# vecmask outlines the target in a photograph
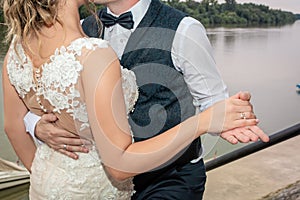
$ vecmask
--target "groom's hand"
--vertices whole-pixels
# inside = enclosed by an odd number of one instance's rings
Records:
[[[88,153],[88,149],[87,148],[83,146],[83,141],[79,137],[74,134],[67,131],[59,128],[54,125],[54,122],[58,120],[56,116],[53,114],[44,114],[41,118],[36,125],[35,132],[35,136],[40,140],[47,144],[50,147],[57,151],[70,157],[74,159],[78,159],[78,155],[74,152],[79,152]]]
[[[232,144],[236,144],[239,142],[245,143],[258,141],[259,139],[263,141],[264,142],[268,142],[269,138],[258,126],[254,125],[253,126],[249,126],[236,128],[225,132],[223,132],[219,135],[224,139],[228,141],[228,142]],[[248,92],[240,92],[235,95],[231,97],[234,98],[239,99],[245,101],[250,101],[252,95]],[[251,118],[256,118],[253,111],[253,105],[250,113],[246,113],[242,114],[241,112],[241,118],[244,117],[248,119]]]
[[[221,137],[226,140],[232,144],[236,144],[239,142],[243,143],[254,142],[260,140],[264,142],[268,142],[269,140],[269,136],[264,133],[258,126],[253,125],[253,126],[242,127],[233,129],[225,132],[222,132],[220,136]]]

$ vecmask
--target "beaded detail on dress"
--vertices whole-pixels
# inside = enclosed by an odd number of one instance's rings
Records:
[[[21,44],[17,44],[14,50],[14,40],[12,43],[9,54],[7,68],[9,79],[21,98],[25,98],[31,90],[34,91],[41,110],[45,111],[44,106],[39,102],[40,98],[48,101],[53,109],[49,111],[60,114],[63,112],[71,115],[75,123],[80,122],[80,131],[90,128],[85,102],[80,101],[80,93],[76,87],[80,74],[83,69],[82,65],[76,57],[81,56],[83,48],[90,50],[98,48],[107,48],[108,44],[106,41],[94,38],[80,38],[75,40],[68,46],[57,49],[48,62],[44,64],[34,73],[34,69],[31,61],[26,55]],[[71,159],[55,151],[44,144],[38,147],[32,167],[30,195],[33,199],[112,199],[120,200],[127,199],[134,193],[132,179],[119,183],[110,178],[102,164],[95,148],[90,150],[89,154],[80,154],[78,160]],[[133,72],[122,68],[122,83],[127,112],[128,113],[132,110],[138,97],[138,93],[135,76]],[[38,76],[33,77],[34,74]]]

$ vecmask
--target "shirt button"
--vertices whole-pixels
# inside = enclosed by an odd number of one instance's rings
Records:
[[[123,43],[125,41],[122,39],[120,39],[120,42]]]

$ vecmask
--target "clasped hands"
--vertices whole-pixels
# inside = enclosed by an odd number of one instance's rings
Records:
[[[220,105],[214,105],[215,113],[212,118],[210,128],[215,131],[220,132],[220,137],[232,144],[236,144],[239,142],[243,143],[254,142],[258,141],[259,139],[264,142],[268,142],[269,138],[257,125],[259,121],[253,111],[253,107],[250,102],[251,96],[249,92],[240,92],[223,101],[216,104]],[[219,122],[223,119],[223,124]],[[225,111],[222,114],[222,108]]]
[[[257,125],[259,121],[256,117],[253,111],[253,107],[250,102],[251,96],[249,92],[240,92],[227,99],[215,104],[211,107],[213,113],[209,129],[209,132],[216,132],[220,133],[220,137],[232,144],[254,142],[260,139],[264,142],[268,142],[269,138]],[[59,119],[53,114],[44,114],[36,125],[35,133],[37,138],[44,142],[52,148],[74,159],[78,159],[78,152],[88,153],[89,150],[82,144],[88,144],[89,142],[65,130],[64,130],[57,127],[52,123]]]

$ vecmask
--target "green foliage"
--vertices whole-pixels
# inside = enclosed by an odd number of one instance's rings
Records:
[[[219,5],[217,0],[202,0],[201,2],[197,2],[192,0],[187,0],[184,2],[177,0],[168,0],[164,2],[170,6],[171,6],[188,14],[198,20],[202,23],[207,26],[234,25],[243,25],[241,26],[250,25],[280,25],[289,23],[293,23],[297,18],[297,16],[299,20],[300,15],[294,15],[293,13],[284,11],[271,9],[265,5],[259,5],[251,3],[239,4],[234,0],[225,0],[225,3]]]
[[[185,2],[177,0],[163,0],[166,4],[184,12],[188,14],[196,19],[200,21],[207,26],[216,26],[232,24],[239,25],[280,25],[289,23],[293,23],[295,20],[300,19],[300,14],[293,15],[293,13],[284,11],[271,9],[267,6],[263,5],[259,5],[251,3],[239,4],[234,0],[227,0],[222,4],[218,4],[218,0],[203,0],[200,2],[192,0],[186,0]],[[81,19],[82,19],[92,14],[85,6],[81,6],[79,10]],[[3,12],[0,8],[0,23],[4,22]],[[104,6],[97,5],[96,9],[100,9]]]
[[[86,5],[82,6],[79,8],[80,18],[81,19],[83,19],[87,17],[92,14],[91,11],[93,12],[100,9],[104,8],[104,6],[100,5],[96,5],[96,7],[95,8],[91,6],[90,9],[86,6],[84,6]]]
[[[0,5],[1,10],[0,8],[0,23],[4,23],[4,16],[3,11]]]
[[[235,0],[225,0],[225,9],[229,11],[234,11],[236,7],[236,3],[237,4]]]

